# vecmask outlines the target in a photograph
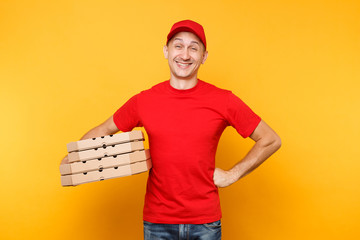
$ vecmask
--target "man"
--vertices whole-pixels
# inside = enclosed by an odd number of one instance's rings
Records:
[[[82,139],[112,134],[121,131],[130,131],[135,127],[143,126],[148,134],[153,167],[149,173],[143,214],[145,239],[221,239],[221,213],[218,192],[218,187],[227,187],[252,171],[279,149],[281,142],[277,134],[241,100],[229,91],[220,89],[197,78],[199,67],[207,60],[206,40],[203,28],[199,23],[188,20],[175,23],[168,34],[166,44],[163,50],[170,69],[170,80],[161,83],[132,97],[107,120],[84,135]],[[231,169],[226,171],[215,167],[215,155],[218,142],[223,131],[229,125],[233,126],[242,137],[249,137],[255,141],[254,145],[246,156]],[[63,162],[67,161],[66,157]]]

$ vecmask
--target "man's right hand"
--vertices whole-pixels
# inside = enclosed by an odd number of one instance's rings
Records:
[[[60,164],[68,164],[69,163],[68,156],[67,154],[62,160]]]

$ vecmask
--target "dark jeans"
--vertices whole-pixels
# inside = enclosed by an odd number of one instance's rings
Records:
[[[204,224],[157,224],[144,221],[144,239],[147,240],[221,240],[221,220],[215,222]]]

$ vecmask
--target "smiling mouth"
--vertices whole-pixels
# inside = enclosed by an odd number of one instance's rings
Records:
[[[184,63],[176,61],[175,61],[177,65],[181,68],[185,68],[189,67],[192,63]]]

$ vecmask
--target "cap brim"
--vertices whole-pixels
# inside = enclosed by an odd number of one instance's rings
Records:
[[[172,30],[168,35],[167,38],[167,44],[173,37],[173,36],[180,32],[190,32],[197,36],[201,43],[205,46],[204,41],[203,43],[201,39],[194,30],[188,27],[183,26]]]

